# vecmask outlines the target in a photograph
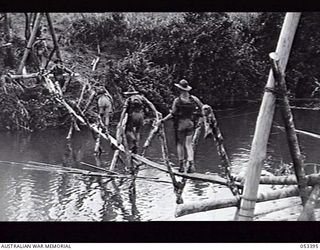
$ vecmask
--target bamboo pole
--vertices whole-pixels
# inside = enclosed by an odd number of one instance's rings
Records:
[[[49,13],[45,13],[48,23],[50,32],[52,37],[53,43],[54,45],[57,58],[61,60],[62,61],[61,53],[59,47],[55,33],[52,21]]]
[[[34,26],[28,42],[25,50],[21,61],[18,70],[18,74],[21,74],[30,51],[34,42],[36,35],[38,29],[40,24],[41,20],[43,14],[41,13],[36,13],[36,17]]]
[[[159,130],[159,126],[154,126],[150,131],[148,136],[143,146],[143,149],[141,155],[143,156],[145,155],[148,148],[151,144],[151,142],[154,137],[158,132]]]
[[[148,136],[143,146],[142,154],[140,155],[144,156],[146,152],[146,151],[151,144],[151,142],[156,134],[159,132],[160,125],[154,125],[154,123],[153,122],[153,127],[151,131],[150,131]],[[157,121],[158,121],[160,116],[161,116],[161,112],[160,114],[155,107],[152,102],[149,101],[146,97],[142,96],[145,102],[149,105],[153,112],[155,116]]]
[[[117,172],[113,172],[115,171],[108,170],[104,168],[98,167],[94,165],[87,163],[83,162],[79,162],[82,164],[86,166],[92,167],[92,168],[106,172],[108,172],[114,174],[120,174]]]
[[[120,152],[117,148],[117,150],[115,150],[110,166],[110,168],[108,169],[113,170],[114,170],[118,159],[119,157]]]
[[[256,124],[254,136],[251,148],[249,163],[247,169],[244,191],[241,201],[241,204],[239,214],[239,220],[252,220],[254,215],[254,210],[257,197],[258,186],[262,168],[266,155],[267,145],[273,118],[275,106],[275,97],[273,93],[265,91],[262,101]],[[288,60],[296,29],[298,25],[301,13],[287,13],[285,17],[281,32],[279,38],[276,50],[280,58],[279,64],[282,70],[285,70]],[[270,70],[266,89],[273,89],[275,81],[271,70]]]
[[[211,112],[210,115],[212,128],[215,142],[216,142],[217,151],[220,157],[223,166],[225,171],[225,175],[227,176],[227,181],[228,179],[230,189],[234,196],[239,196],[240,192],[234,182],[234,178],[231,174],[231,163],[228,156],[223,143],[223,137],[219,127],[218,124],[217,120],[211,108]]]
[[[309,198],[306,202],[304,206],[303,210],[298,219],[298,221],[315,221],[314,209],[319,198],[320,194],[320,185],[318,184],[316,185],[315,185],[311,193]]]
[[[92,102],[92,100],[93,100],[96,93],[95,91],[91,89],[91,92],[88,100],[83,110],[83,113],[85,113],[89,107]]]
[[[239,199],[235,197],[223,199],[216,200],[218,199],[209,199],[205,201],[195,202],[178,205],[175,213],[175,217],[179,217],[185,215],[195,213],[208,211],[218,209],[233,207],[237,206]],[[287,188],[271,191],[267,193],[260,193],[257,197],[256,202],[262,202],[291,197],[299,195],[299,190],[297,186],[292,186]]]
[[[69,130],[68,134],[66,138],[67,140],[71,140],[71,138],[73,133],[73,129],[74,127],[77,131],[81,131],[80,130],[78,126],[75,118],[73,116],[72,119]],[[80,105],[84,95],[84,92],[86,88],[87,84],[85,83],[82,88],[80,96],[77,103],[77,106],[80,110]]]
[[[119,145],[122,143],[122,134],[124,133],[126,125],[126,119],[122,118],[122,116],[126,113],[122,112],[120,119],[120,120],[117,126],[117,130],[116,134],[117,142]],[[118,149],[116,149],[113,156],[109,169],[112,170],[115,168],[117,161],[120,155],[120,150]],[[121,124],[120,122],[121,120]]]
[[[183,202],[182,196],[183,190],[185,186],[186,182],[186,178],[183,178],[181,182],[178,182],[176,179],[171,167],[168,155],[169,155],[168,150],[166,138],[164,131],[164,126],[165,125],[161,124],[159,129],[159,138],[160,136],[162,155],[164,160],[167,167],[167,170],[169,174],[173,184],[174,188],[174,192],[176,196],[176,203],[178,204],[182,204]],[[161,113],[159,116],[160,120],[161,118]]]
[[[119,123],[118,121],[116,136],[118,146],[119,145],[121,144],[123,139],[123,135],[125,132],[126,125],[127,119],[126,114],[129,103],[129,99],[126,99],[126,100],[123,107],[122,112],[120,116]],[[120,153],[119,149],[116,149],[113,156],[110,166],[109,170],[114,170],[117,161],[119,157]]]
[[[204,116],[204,123],[206,135],[207,136],[212,133],[213,134],[213,138],[216,143],[216,145],[217,151],[220,157],[227,181],[228,181],[228,185],[233,195],[239,200],[239,204],[237,205],[237,209],[234,217],[236,221],[238,218],[239,211],[240,205],[240,191],[235,183],[234,178],[231,174],[231,163],[228,156],[224,146],[222,133],[221,133],[217,120],[215,116],[212,108],[208,105],[207,104],[207,108],[204,112],[203,110]]]
[[[302,130],[295,129],[296,132],[301,134],[305,135],[318,139],[320,139],[320,135],[318,134],[317,134],[310,132]],[[280,129],[281,130],[285,131],[285,128],[281,126],[273,126]]]
[[[289,149],[293,163],[293,165],[298,182],[298,186],[300,191],[300,195],[302,200],[302,204],[304,205],[308,198],[306,193],[307,183],[305,178],[304,165],[303,159],[301,153],[299,143],[295,129],[292,112],[291,111],[289,101],[287,95],[287,89],[284,74],[278,64],[279,58],[276,53],[270,53],[270,57],[272,61],[272,68],[273,74],[275,78],[276,84],[279,87],[281,96],[281,112],[283,120],[284,121]]]
[[[192,141],[193,150],[196,151],[196,148],[198,144],[200,138],[202,126],[198,126],[195,130],[195,132],[193,136]]]

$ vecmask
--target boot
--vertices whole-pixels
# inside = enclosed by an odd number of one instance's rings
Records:
[[[178,171],[182,173],[185,171],[184,164],[184,160],[179,160],[179,170]]]
[[[195,168],[194,163],[193,161],[188,161],[188,166],[187,173],[194,173],[195,172]]]

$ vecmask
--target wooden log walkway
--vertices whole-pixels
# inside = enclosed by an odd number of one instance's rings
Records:
[[[239,200],[235,197],[229,197],[231,198],[219,199],[220,200],[214,199],[202,200],[202,201],[186,203],[184,204],[178,205],[174,216],[178,217],[189,214],[208,211],[216,209],[220,209],[225,208],[234,207],[238,204]],[[275,190],[267,193],[260,193],[257,197],[256,203],[286,198],[299,195],[299,190],[297,186],[292,186],[284,189]]]
[[[173,174],[178,176],[200,181],[204,181],[227,186],[228,184],[227,180],[217,175],[212,175],[197,173],[181,173],[176,170],[173,170]],[[144,164],[157,169],[164,172],[168,173],[167,167],[164,165],[150,160],[140,155],[132,153],[130,153],[133,158],[134,159],[143,163]],[[100,134],[102,138],[103,138],[108,141],[120,150],[120,151],[125,152],[124,149],[123,145],[118,145],[116,139],[114,138],[110,135],[107,136],[106,134],[102,133],[100,129],[98,129],[96,125],[91,125],[91,127],[95,132]]]

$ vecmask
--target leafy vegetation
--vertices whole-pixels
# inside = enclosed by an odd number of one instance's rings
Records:
[[[119,95],[131,85],[142,92],[146,97],[153,101],[161,112],[168,112],[175,93],[174,83],[185,77],[193,88],[193,94],[199,96],[202,101],[217,107],[227,107],[251,100],[260,100],[270,67],[268,54],[275,50],[276,44],[285,13],[204,13],[74,13],[70,14],[52,13],[62,52],[66,65],[98,85],[105,85],[118,101],[116,103],[117,109],[121,108]],[[320,62],[316,57],[320,52],[319,45],[320,35],[318,27],[319,19],[317,13],[303,13],[289,62],[287,73],[287,80],[291,96],[298,98],[310,97],[320,77],[318,69]],[[66,124],[66,113],[47,95],[40,95],[38,90],[31,90],[27,93],[22,93],[17,86],[11,85],[9,93],[1,96],[2,113],[1,111],[2,128],[19,129],[17,124],[35,129]],[[20,61],[25,43],[23,36],[23,14],[12,14],[13,45],[16,62]],[[74,102],[79,94],[81,87],[78,82],[72,80],[73,88],[69,89],[68,96]],[[97,68],[93,73],[90,64],[97,55],[101,58]],[[9,85],[2,80],[0,91],[4,92]],[[6,59],[6,51],[0,48],[0,56]],[[0,67],[7,70],[4,62],[0,62]],[[4,30],[0,20],[0,31]],[[29,68],[33,62],[29,60]],[[30,67],[31,72],[36,67]]]

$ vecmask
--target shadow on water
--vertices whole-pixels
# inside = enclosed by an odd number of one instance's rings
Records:
[[[176,204],[172,184],[147,180],[130,178],[124,179],[108,178],[50,171],[33,170],[6,164],[0,164],[0,221],[9,221],[126,221],[172,220]],[[1,133],[0,149],[0,160],[18,162],[24,162],[33,161],[73,168],[79,168],[92,171],[99,171],[81,163],[84,162],[98,167],[108,169],[114,152],[106,142],[102,144],[104,153],[99,157],[93,155],[94,143],[91,132],[84,129],[80,132],[76,132],[70,143],[65,143],[66,130],[55,129],[28,134],[24,133]],[[235,172],[244,167],[248,161],[258,108],[253,106],[216,114],[224,139],[225,145]],[[201,138],[196,153],[196,167],[198,172],[205,173],[221,173],[220,164],[214,141]],[[276,169],[282,163],[290,163],[290,159],[285,134],[273,127],[268,146],[268,158],[267,163]],[[217,197],[224,197],[227,191],[220,186],[202,182],[188,180],[183,193],[183,198],[185,202]],[[308,111],[294,110],[294,117],[297,128],[320,134],[320,116],[316,115],[315,111]],[[318,163],[320,159],[319,151],[320,141],[316,139],[298,134],[301,144],[302,151],[308,163]],[[172,124],[167,122],[166,130],[170,160],[177,165],[176,152]],[[146,166],[142,166],[137,176],[147,176],[170,182],[168,174]],[[152,143],[146,154],[147,157],[161,163],[161,150],[158,137]],[[275,125],[282,124],[278,109],[275,114]],[[115,171],[125,174],[123,164],[118,164]],[[146,137],[149,127],[145,127],[142,136],[142,143]]]

